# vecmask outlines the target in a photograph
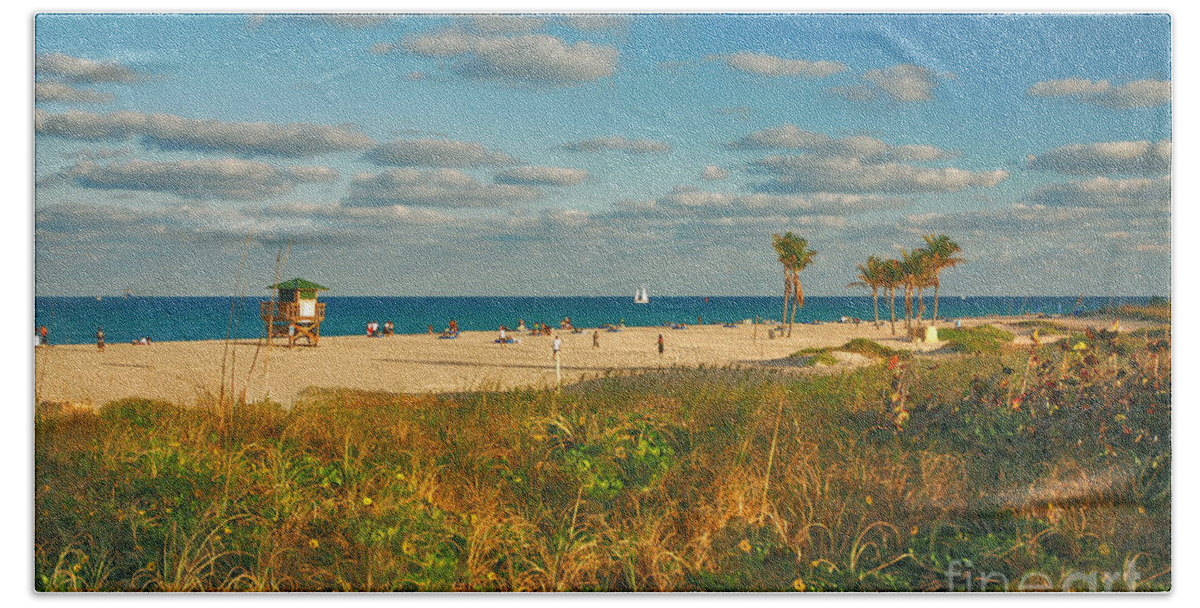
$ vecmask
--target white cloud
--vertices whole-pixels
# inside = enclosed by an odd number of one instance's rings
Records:
[[[134,83],[144,78],[136,71],[120,63],[112,61],[95,61],[59,53],[48,53],[35,56],[35,73],[71,82],[96,83]]]
[[[1094,175],[1106,173],[1153,175],[1171,172],[1172,150],[1172,140],[1162,140],[1156,143],[1144,141],[1120,141],[1085,144],[1073,144],[1052,149],[1038,156],[1031,155],[1028,159],[1029,166],[1034,169],[1047,170],[1076,175]]]
[[[453,169],[423,170],[407,169],[391,169],[377,174],[365,173],[356,175],[352,180],[349,194],[344,203],[353,206],[382,206],[403,205],[455,208],[493,207],[534,200],[542,196],[542,191],[534,186],[501,184],[485,184],[460,171]]]
[[[906,193],[959,191],[967,188],[992,187],[1008,177],[1008,172],[1001,170],[977,172],[955,168],[938,168],[917,166],[895,162],[872,163],[858,157],[838,156],[823,156],[807,154],[798,156],[770,156],[750,163],[750,170],[775,175],[774,180],[760,188],[767,191],[792,192],[876,192],[897,194]]]
[[[538,185],[557,186],[577,185],[590,177],[587,171],[569,168],[534,166],[513,167],[497,174],[494,179],[495,183],[518,185],[540,186]]]
[[[708,165],[703,170],[701,174],[701,179],[710,180],[714,181],[727,179],[729,177],[729,173],[726,169],[713,165]]]
[[[803,76],[813,78],[826,77],[844,71],[847,67],[842,63],[831,61],[811,61],[779,57],[763,53],[758,53],[747,51],[742,51],[728,56],[714,56],[709,58],[723,60],[728,66],[741,71],[761,76],[775,77],[788,76]]]
[[[73,110],[60,114],[51,114],[35,109],[35,131],[42,134],[86,140],[125,139],[140,135],[146,145],[162,149],[179,149],[228,152],[245,155],[261,155],[291,157],[302,157],[337,151],[364,149],[374,144],[370,137],[349,128],[298,123],[282,125],[271,123],[243,123],[190,119],[167,114],[146,114],[125,111],[101,114]]]
[[[933,99],[933,91],[938,82],[932,71],[924,67],[910,64],[901,64],[882,69],[876,69],[870,70],[863,74],[863,79],[871,83],[889,95],[894,100],[900,102],[919,102]]]
[[[364,157],[377,164],[391,166],[465,167],[498,165],[515,163],[515,159],[501,151],[491,151],[478,142],[471,142],[452,140],[418,139],[399,139],[379,145],[367,152]]]
[[[66,84],[46,81],[37,81],[35,85],[35,101],[42,102],[77,103],[111,103],[115,97],[110,93],[87,89],[78,89]]]
[[[646,202],[626,202],[619,205],[619,214],[629,216],[656,216],[663,215],[673,217],[756,216],[841,215],[884,209],[897,208],[908,203],[904,199],[866,195],[820,192],[803,195],[754,193],[750,194],[725,193],[702,190],[689,186],[679,185],[660,198]]]
[[[565,144],[564,148],[569,150],[590,152],[605,151],[618,151],[630,153],[669,153],[672,149],[669,143],[647,139],[628,139],[623,136],[599,137],[598,138]]]
[[[569,44],[557,37],[541,34],[527,34],[515,36],[484,36],[459,30],[449,30],[406,38],[402,44],[408,52],[427,57],[438,58],[462,57],[453,69],[466,77],[516,82],[563,85],[592,81],[614,75],[619,52],[615,47],[584,42]]]
[[[795,125],[785,124],[780,126],[767,128],[756,131],[735,142],[730,143],[728,147],[750,149],[778,149],[782,148],[797,149],[807,149],[826,144],[832,140],[829,136],[804,130]]]
[[[790,124],[786,124],[757,131],[727,145],[736,149],[801,149],[823,156],[840,156],[858,158],[874,163],[890,161],[917,162],[944,160],[958,155],[930,145],[914,144],[894,146],[872,136],[856,135],[834,139],[824,134],[811,132]]]
[[[1074,180],[1064,183],[1054,183],[1039,187],[1026,197],[1030,203],[1048,206],[1078,207],[1127,208],[1148,208],[1169,211],[1171,196],[1171,186],[1170,177],[1114,179],[1102,176],[1087,180]]]
[[[1091,104],[1120,109],[1147,108],[1170,103],[1172,92],[1171,81],[1150,79],[1129,82],[1115,87],[1107,80],[1093,81],[1081,78],[1066,79],[1037,82],[1028,89],[1027,94],[1032,97],[1053,98],[1071,102]]]
[[[278,168],[261,162],[238,159],[156,162],[137,159],[129,161],[103,165],[88,161],[81,162],[58,175],[82,188],[164,192],[191,199],[259,199],[291,192],[296,184],[304,182],[327,182],[337,179],[339,173],[326,167],[308,167]]]

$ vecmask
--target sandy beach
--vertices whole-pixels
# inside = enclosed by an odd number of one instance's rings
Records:
[[[325,336],[317,348],[260,347],[256,341],[237,341],[227,347],[223,341],[165,342],[144,346],[111,343],[102,353],[93,345],[60,345],[35,349],[35,387],[38,400],[97,406],[115,399],[137,396],[190,404],[219,393],[223,357],[226,361],[226,376],[251,400],[267,397],[291,405],[308,387],[357,389],[409,393],[448,392],[555,386],[556,376],[550,337],[511,333],[520,343],[497,345],[495,332],[463,331],[456,340],[445,340],[427,335],[399,335],[383,338],[360,336]],[[839,346],[856,337],[869,338],[893,348],[930,350],[937,347],[893,337],[887,324],[877,328],[868,322],[856,324],[795,325],[792,337],[768,339],[768,325],[692,326],[684,330],[653,327],[630,327],[618,332],[600,331],[600,348],[592,348],[592,329],[580,333],[562,332],[561,372],[564,385],[622,370],[651,370],[659,368],[767,364],[804,348]],[[990,323],[1014,331],[1018,342],[1028,342],[1030,329],[1011,325],[1021,318],[966,319],[963,325]],[[1081,329],[1086,326],[1106,327],[1112,320],[1093,318],[1055,320]],[[864,363],[862,356],[838,353],[840,367]],[[657,351],[657,336],[663,334],[666,350],[661,357]],[[1145,323],[1122,321],[1125,331],[1143,327]]]

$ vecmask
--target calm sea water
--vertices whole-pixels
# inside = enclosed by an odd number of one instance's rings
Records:
[[[450,319],[456,319],[461,330],[496,330],[501,323],[513,328],[521,318],[529,325],[541,321],[556,327],[563,317],[570,316],[577,327],[588,327],[623,321],[630,326],[650,326],[670,322],[694,323],[699,315],[706,321],[738,321],[749,318],[778,319],[782,312],[781,297],[653,297],[649,304],[634,304],[631,297],[363,297],[334,296],[322,298],[327,304],[322,336],[365,334],[366,322],[392,320],[398,333],[423,333],[431,324],[437,332],[446,327]],[[240,339],[257,338],[264,332],[259,315],[259,298],[244,298],[240,303],[233,297],[90,297],[35,297],[35,327],[45,324],[50,330],[52,344],[80,344],[93,342],[97,326],[103,326],[109,343],[127,342],[145,335],[156,341],[222,339],[229,333]],[[1009,297],[947,297],[940,299],[939,318],[1037,312],[1070,314],[1076,305],[1076,297],[1025,296]],[[866,319],[873,318],[870,296],[824,297],[811,295],[796,316],[796,321],[834,321],[844,315]],[[1098,309],[1109,305],[1145,303],[1150,297],[1085,297],[1081,311]],[[881,317],[887,318],[887,303],[881,298]],[[902,314],[902,298],[897,298],[897,315]],[[933,312],[930,296],[927,315]]]

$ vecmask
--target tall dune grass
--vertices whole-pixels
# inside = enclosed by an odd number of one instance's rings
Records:
[[[40,404],[37,411],[35,587],[46,591],[522,590],[940,590],[954,560],[969,560],[976,572],[1000,572],[1013,580],[1034,569],[1057,581],[1074,571],[1121,571],[1132,559],[1143,576],[1138,589],[1170,588],[1170,349],[1159,341],[1127,336],[1075,348],[1077,338],[1030,351],[1009,345],[979,354],[894,359],[850,372],[816,376],[757,369],[685,369],[601,378],[556,391],[527,389],[437,396],[331,391],[309,393],[290,410],[269,402],[238,404],[228,425],[217,408],[135,400],[113,402],[94,412]]]

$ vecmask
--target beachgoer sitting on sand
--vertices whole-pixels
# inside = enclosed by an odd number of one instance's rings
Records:
[[[523,332],[527,331],[527,329],[523,319],[519,319],[519,322],[517,327],[517,331]]]

